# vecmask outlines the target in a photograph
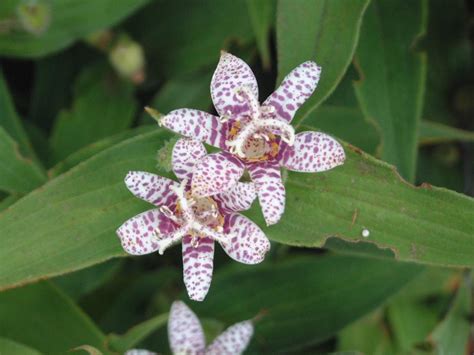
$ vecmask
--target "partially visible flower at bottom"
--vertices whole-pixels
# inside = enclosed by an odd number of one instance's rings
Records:
[[[241,354],[247,348],[254,331],[253,322],[249,320],[237,323],[231,326],[218,336],[214,340],[206,349],[204,332],[197,316],[182,301],[175,301],[172,305],[168,325],[168,334],[170,346],[174,354],[201,354],[210,355]]]
[[[127,351],[126,351],[124,355],[158,355],[158,353],[150,351],[143,349],[132,349]]]
[[[184,281],[190,298],[199,301],[204,299],[209,289],[212,280],[214,249],[214,241],[218,242],[229,256],[235,260],[247,264],[254,264],[262,262],[270,246],[269,241],[259,227],[250,220],[236,212],[249,209],[256,196],[253,183],[237,183],[225,192],[211,197],[197,197],[192,195],[191,186],[194,165],[207,154],[202,143],[188,139],[180,139],[173,148],[172,157],[173,172],[180,179],[181,183],[147,172],[129,172],[125,179],[126,186],[136,196],[159,207],[142,213],[128,220],[117,230],[122,246],[127,253],[134,255],[143,255],[158,251],[161,255],[170,246],[181,241],[182,243]]]
[[[173,354],[178,355],[237,355],[242,354],[248,345],[254,332],[254,328],[252,320],[248,320],[237,323],[229,327],[214,339],[212,343],[206,347],[204,331],[198,318],[192,310],[183,302],[179,301],[174,301],[171,307],[168,323],[168,337],[170,346]],[[156,355],[156,353],[141,349],[131,349],[124,354],[127,355]]]

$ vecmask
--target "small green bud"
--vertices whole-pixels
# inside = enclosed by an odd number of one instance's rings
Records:
[[[145,58],[143,49],[140,44],[126,37],[121,37],[112,48],[109,53],[109,59],[112,65],[119,74],[120,75],[136,84],[143,82],[145,78]]]
[[[179,138],[175,137],[176,138],[172,138],[164,143],[162,148],[160,148],[157,152],[156,158],[157,160],[157,164],[156,166],[158,170],[167,173],[172,172],[172,153],[174,145],[175,145]]]
[[[162,114],[158,111],[154,109],[147,106],[144,108],[147,113],[161,126],[161,122],[160,122],[164,115]]]
[[[17,16],[20,24],[23,29],[28,32],[35,35],[40,35],[46,31],[49,26],[51,22],[51,7],[49,1],[45,0],[23,0],[17,7]]]

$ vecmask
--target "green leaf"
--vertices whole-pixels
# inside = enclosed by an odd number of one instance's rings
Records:
[[[33,355],[40,355],[40,352],[32,348],[6,338],[0,337],[0,354],[4,354],[6,355],[10,354]]]
[[[308,114],[305,120],[300,126],[300,130],[315,129],[312,127],[317,127],[317,129],[346,141],[371,154],[375,154],[380,141],[379,133],[377,132],[376,128],[372,123],[365,120],[363,115],[359,109],[348,107],[323,105]]]
[[[276,23],[277,31],[278,77],[277,83],[281,82],[286,75],[295,67],[307,60],[313,60],[322,67],[321,78],[317,90],[299,110],[293,122],[298,123],[310,112],[329,96],[341,80],[353,56],[357,43],[363,15],[370,0],[341,0],[337,1],[327,0],[316,1],[312,0],[279,0],[277,10],[277,19]]]
[[[209,93],[209,87],[213,71],[211,70],[204,70],[191,74],[172,79],[165,83],[153,99],[150,106],[165,114],[177,108],[192,108],[207,111],[211,105],[211,99]],[[155,120],[145,111],[142,117],[143,122],[156,124]]]
[[[474,142],[474,133],[469,131],[462,130],[438,123],[425,120],[421,122],[420,128],[419,137],[420,144],[432,144],[448,142],[455,141],[459,141]]]
[[[338,350],[344,351],[357,350],[364,354],[379,355],[396,355],[395,347],[384,326],[381,321],[382,312],[378,311],[353,323],[341,331],[338,336]]]
[[[132,328],[126,333],[120,336],[113,334],[109,336],[109,343],[110,347],[119,352],[124,352],[132,348],[155,331],[160,328],[166,326],[168,319],[168,314],[166,313],[154,317],[144,322],[139,324]]]
[[[133,98],[133,90],[132,86],[116,77],[104,63],[99,63],[85,69],[80,76],[75,87],[75,98],[72,109],[68,111],[62,111],[59,115],[53,129],[51,141],[53,160],[58,161],[63,159],[80,148],[103,138],[119,133],[130,126],[137,106]]]
[[[419,37],[426,31],[426,0],[417,0],[409,4],[395,0],[374,0],[368,9],[362,26],[360,39],[355,58],[360,77],[360,81],[354,83],[356,94],[363,112],[367,119],[372,120],[379,126],[382,137],[382,159],[396,166],[404,177],[410,181],[414,179],[416,162],[418,130],[422,112],[425,80],[426,74],[426,59],[424,55],[416,52],[413,47]],[[401,27],[400,18],[404,21]]]
[[[271,63],[269,41],[269,34],[272,27],[274,25],[275,9],[276,0],[246,0],[249,14],[255,35],[257,46],[261,56],[263,67],[269,70]]]
[[[0,126],[4,128],[7,133],[19,144],[22,155],[23,154],[30,158],[35,158],[35,155],[26,133],[19,117],[15,109],[14,105],[0,66]]]
[[[95,31],[107,28],[114,25],[150,1],[148,0],[50,0],[50,10],[51,24],[42,35],[35,35],[22,31],[11,31],[0,36],[0,54],[5,55],[25,58],[40,57],[67,47],[75,41]],[[0,17],[4,18],[15,15],[16,8],[22,0],[6,1],[5,5],[0,7]]]
[[[122,260],[109,260],[109,261],[78,271],[74,273],[58,277],[54,279],[54,283],[59,287],[70,297],[75,300],[80,298],[85,295],[90,293],[112,278],[121,268],[122,264]]]
[[[15,203],[20,197],[20,195],[14,194],[10,194],[12,195],[8,195],[0,200],[0,211],[1,211],[7,208],[11,205]]]
[[[49,283],[43,282],[0,293],[0,336],[8,338],[46,353],[63,353],[72,348],[86,344],[102,349],[105,337],[86,315],[67,297]]]
[[[5,191],[10,193],[25,194],[44,183],[46,179],[46,177],[42,169],[37,166],[33,161],[22,156],[18,148],[18,145],[5,130],[0,125],[0,190]]]
[[[457,354],[461,354],[465,353],[468,347],[471,325],[468,319],[471,309],[472,290],[469,289],[468,285],[472,285],[472,280],[470,283],[467,279],[465,284],[463,282],[459,288],[451,309],[444,319],[435,330],[430,337],[435,346],[436,351],[435,353],[440,355],[450,353]]]
[[[44,277],[57,275],[76,270],[118,256],[125,256],[114,231],[128,218],[150,206],[139,201],[126,190],[123,180],[129,170],[141,170],[154,171],[156,149],[160,147],[159,143],[171,135],[158,129],[154,132],[135,137],[104,151],[65,174],[51,181],[41,191],[37,190],[21,200],[0,216],[0,238],[1,242],[0,255],[3,266],[0,270],[0,289]],[[2,262],[8,260],[9,266]]]
[[[164,76],[171,78],[177,75],[183,75],[195,72],[196,70],[213,66],[217,63],[220,49],[229,49],[233,43],[243,46],[251,43],[254,38],[245,0],[224,1],[216,0],[184,0],[178,1],[156,0],[127,22],[127,31],[147,49],[147,61],[154,64],[146,69],[152,77]]]
[[[88,159],[104,150],[109,148],[127,139],[156,129],[155,127],[146,126],[142,126],[116,134],[110,137],[105,138],[84,147],[73,153],[50,169],[48,172],[48,176],[52,178],[57,177],[82,162]]]
[[[234,266],[215,275],[211,290],[207,297],[206,302],[193,304],[192,308],[199,317],[214,317],[225,322],[227,326],[239,321],[252,318],[261,313],[262,317],[256,324],[256,333],[249,349],[249,353],[257,352],[266,353],[284,352],[323,341],[351,322],[380,305],[422,269],[418,266],[387,261],[334,255],[326,255],[318,257],[312,256],[295,258],[276,264],[267,263],[249,268],[244,266]]]
[[[352,146],[344,145],[347,157],[344,165],[328,172],[316,174],[289,173],[287,184],[286,214],[278,225],[266,229],[259,206],[255,205],[249,213],[272,240],[295,246],[322,247],[328,237],[334,236],[353,241],[365,240],[383,248],[390,248],[399,260],[458,267],[473,266],[474,242],[473,199],[447,190],[426,185],[417,188],[403,181],[390,166],[369,156]],[[152,207],[133,196],[125,187],[123,179],[129,170],[156,171],[156,151],[171,134],[157,128],[155,131],[129,139],[100,153],[53,180],[41,189],[23,198],[0,215],[0,258],[3,266],[0,270],[0,289],[76,270],[113,257],[125,255],[114,232],[127,218]],[[361,233],[364,228],[370,231],[369,238],[362,238]]]

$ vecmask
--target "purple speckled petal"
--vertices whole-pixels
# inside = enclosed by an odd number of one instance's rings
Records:
[[[195,246],[192,245],[192,239],[189,235],[182,239],[183,271],[184,282],[189,296],[194,301],[202,301],[207,294],[212,280],[214,251],[214,240],[210,238],[200,238]]]
[[[122,246],[126,252],[132,255],[145,255],[157,251],[160,245],[160,236],[156,236],[156,232],[159,231],[163,235],[167,235],[173,231],[175,227],[172,221],[165,216],[157,209],[153,209],[139,214],[123,223],[121,227],[118,228],[116,232],[120,239]]]
[[[298,108],[311,96],[317,85],[320,77],[321,69],[317,64],[311,61],[307,61],[298,66],[286,76],[276,91],[271,94],[263,104],[265,106],[273,106],[275,109],[277,117],[290,122]]]
[[[180,301],[174,301],[171,307],[168,323],[168,336],[171,349],[174,354],[182,354],[203,355],[205,351],[205,338],[203,330],[199,320],[192,310],[184,303]]]
[[[233,325],[228,328],[213,341],[206,350],[205,355],[237,355],[242,354],[248,345],[254,332],[254,328],[252,322],[248,320]]]
[[[170,205],[174,202],[176,198],[174,194],[170,189],[170,186],[178,186],[178,183],[170,179],[146,172],[136,171],[130,171],[125,178],[125,183],[128,189],[137,197],[158,206],[163,205]]]
[[[158,353],[149,351],[144,349],[132,349],[125,352],[124,355],[158,355]]]
[[[285,189],[281,179],[280,168],[278,162],[266,162],[249,165],[248,169],[251,178],[254,183],[265,220],[268,226],[277,223],[280,219],[284,212],[285,206]]]
[[[248,210],[251,206],[256,197],[256,192],[254,184],[250,183],[239,182],[224,192],[214,196],[214,199],[220,202],[222,208],[228,211],[234,212]]]
[[[196,163],[203,157],[207,154],[206,150],[203,144],[197,140],[186,138],[182,138],[176,142],[173,148],[172,155],[172,162],[173,170],[178,179],[182,180],[186,178],[191,179],[193,170]]]
[[[221,244],[226,253],[232,258],[237,261],[246,264],[256,264],[263,261],[266,253],[270,250],[270,242],[261,229],[254,223],[246,217],[236,213],[225,216],[224,230],[226,234],[232,234],[231,242],[226,244]]]
[[[343,164],[345,160],[345,154],[341,145],[333,138],[325,134],[318,132],[308,132],[297,133],[294,145],[286,149],[283,154],[281,160],[281,165],[293,171],[304,172],[322,172]]]
[[[248,104],[238,99],[237,90],[245,86],[250,89],[250,91],[258,101],[258,84],[252,71],[248,65],[241,59],[226,52],[222,52],[218,65],[214,73],[211,83],[211,96],[216,110],[220,116],[235,115],[240,115],[244,113],[248,110]]]
[[[224,132],[227,130],[226,126],[221,123],[217,117],[205,112],[197,110],[184,108],[172,111],[162,118],[160,122],[165,127],[173,131],[186,137],[192,138],[208,144],[222,149],[226,149]]]
[[[225,151],[220,153],[210,154],[201,159],[193,171],[192,185],[192,191],[194,195],[199,197],[210,196],[224,192],[236,184],[244,172],[244,167],[240,160]]]

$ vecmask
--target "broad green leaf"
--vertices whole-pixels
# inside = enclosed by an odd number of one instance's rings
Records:
[[[448,142],[453,141],[459,141],[474,142],[474,133],[472,132],[459,129],[455,128],[439,123],[438,123],[425,120],[421,122],[419,136],[419,144],[432,144]]]
[[[318,257],[312,256],[295,258],[279,263],[267,263],[249,268],[244,266],[232,267],[215,275],[211,289],[204,303],[194,303],[192,307],[199,317],[213,317],[225,322],[226,326],[261,314],[261,319],[256,322],[256,331],[248,352],[271,353],[288,351],[320,342],[337,332],[349,323],[380,305],[421,270],[419,266],[401,263],[328,254]]]
[[[146,126],[142,126],[116,134],[110,137],[105,138],[84,147],[73,153],[50,169],[48,172],[48,176],[52,178],[57,177],[80,163],[88,159],[102,151],[113,146],[122,141],[135,136],[155,129],[155,127]]]
[[[150,104],[150,106],[165,114],[178,108],[190,108],[208,111],[211,106],[211,99],[209,91],[210,84],[213,71],[209,69],[188,75],[172,79],[165,83],[155,96]],[[156,121],[152,119],[148,113],[144,112],[141,118],[143,122],[156,124]]]
[[[362,110],[367,119],[374,121],[380,129],[382,140],[382,159],[396,166],[403,176],[410,181],[414,180],[416,161],[418,130],[422,112],[426,71],[426,60],[425,55],[415,52],[414,46],[418,38],[426,31],[426,9],[427,5],[425,0],[418,0],[408,3],[395,0],[374,0],[368,8],[361,30],[359,45],[356,52],[355,59],[360,76],[360,80],[354,83],[356,94]],[[403,19],[403,26],[400,25],[400,19]]]
[[[22,126],[20,118],[17,113],[13,104],[12,98],[9,91],[0,66],[0,126],[19,144],[22,155],[23,154],[30,158],[36,158],[33,150],[23,126]]]
[[[312,60],[322,67],[322,74],[316,91],[297,113],[294,122],[298,123],[310,112],[330,95],[342,78],[353,56],[357,43],[363,15],[370,0],[341,0],[337,1],[327,0],[316,1],[312,0],[279,0],[277,8],[277,16],[276,27],[277,31],[278,83],[294,68],[305,61]]]
[[[329,105],[324,104],[308,114],[305,120],[300,126],[300,130],[304,130],[310,128],[316,129],[335,136],[346,141],[370,154],[377,154],[380,141],[379,133],[373,122],[365,120],[364,116],[360,109],[352,107]],[[474,134],[468,131],[455,128],[442,124],[425,120],[421,120],[418,141],[418,145],[428,145],[447,142],[459,141],[474,142]]]
[[[360,351],[364,354],[377,355],[393,355],[397,354],[393,342],[383,324],[381,319],[384,313],[377,311],[351,324],[342,330],[338,335],[338,350],[344,351],[355,350]]]
[[[0,293],[0,336],[8,338],[48,354],[57,353],[63,353],[75,347],[87,344],[103,349],[105,337],[86,315],[68,298],[57,289],[47,282],[42,282],[36,284]]]
[[[12,194],[10,195],[8,195],[0,200],[0,211],[1,211],[7,208],[11,205],[15,203],[20,197],[20,195]]]
[[[0,337],[0,354],[9,355],[9,354],[34,355],[39,355],[42,354],[38,351],[30,347],[6,338]]]
[[[456,267],[473,266],[474,244],[473,199],[448,190],[427,185],[417,188],[402,180],[390,165],[375,159],[349,145],[344,145],[347,157],[344,165],[326,173],[312,174],[290,173],[286,184],[287,194],[285,215],[279,225],[265,228],[259,207],[255,205],[249,213],[260,225],[272,240],[294,246],[321,247],[328,237],[334,236],[353,241],[364,240],[376,244],[379,248],[390,248],[399,260]],[[125,187],[123,179],[129,170],[156,171],[156,150],[171,135],[157,128],[156,131],[134,137],[100,153],[46,184],[43,188],[28,195],[0,215],[0,260],[4,261],[0,273],[0,288],[10,287],[23,283],[76,270],[113,257],[125,255],[114,232],[127,219],[152,206],[135,198]],[[360,234],[364,228],[370,230],[370,236],[364,239]]]
[[[75,41],[95,31],[107,28],[114,25],[150,1],[148,0],[50,0],[50,10],[51,24],[42,35],[35,35],[22,31],[13,31],[0,35],[0,54],[10,56],[26,58],[40,57],[67,47]],[[0,18],[5,18],[15,16],[16,8],[22,1],[18,0],[2,2],[0,9]]]
[[[37,60],[34,65],[34,78],[29,109],[28,118],[45,129],[50,130],[55,118],[60,110],[68,106],[72,92],[72,84],[82,68],[90,64],[91,61],[96,58],[97,53],[92,50],[86,50],[81,46],[73,46],[72,48]]]
[[[121,80],[113,74],[105,63],[97,63],[96,65],[86,68],[81,74],[75,86],[75,100],[70,111],[61,111],[53,128],[51,140],[52,155],[55,162],[62,160],[82,147],[106,137],[119,133],[130,126],[137,106],[133,98],[133,90],[132,85]]]
[[[147,61],[152,64],[147,69],[151,77],[164,76],[168,78],[195,72],[196,70],[215,65],[218,60],[220,49],[230,49],[233,43],[243,46],[251,43],[254,38],[245,0],[222,1],[218,0],[183,0],[179,1],[157,0],[146,7],[135,16],[129,20],[126,26],[131,35],[147,49]]]
[[[350,107],[334,106],[323,105],[308,114],[305,120],[300,126],[300,130],[314,129],[313,127],[324,132],[344,140],[371,154],[375,154],[380,141],[379,134],[373,124],[365,120],[363,115],[359,109]]]
[[[72,299],[76,300],[85,295],[90,293],[112,278],[121,268],[122,264],[122,260],[116,260],[110,260],[106,262],[66,275],[64,275],[54,279],[54,284],[61,288],[63,292],[67,294]]]
[[[269,69],[271,63],[269,43],[269,34],[271,29],[274,24],[275,10],[276,0],[246,0],[249,14],[254,32],[258,48],[264,68]]]
[[[440,355],[452,353],[453,354],[461,354],[466,353],[468,347],[471,325],[468,320],[468,316],[471,311],[472,290],[469,289],[470,282],[461,283],[451,309],[444,319],[434,331],[430,337],[430,339],[435,347],[435,354]]]
[[[154,317],[144,322],[139,324],[132,328],[126,333],[119,336],[114,334],[109,336],[109,346],[113,349],[120,352],[124,352],[134,347],[144,339],[158,329],[166,326],[168,319],[168,314],[166,313]]]
[[[46,181],[46,177],[42,169],[37,166],[36,163],[31,160],[26,158],[20,153],[18,145],[6,131],[0,125],[0,190],[10,193],[25,194],[29,192]]]

